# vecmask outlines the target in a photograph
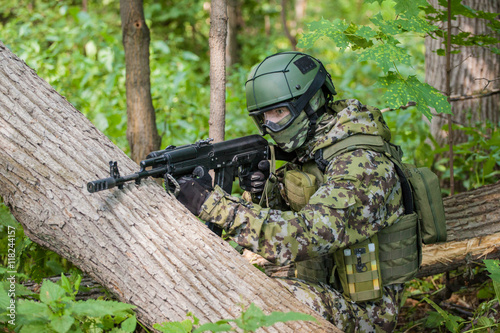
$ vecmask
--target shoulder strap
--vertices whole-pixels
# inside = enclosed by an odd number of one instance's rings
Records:
[[[414,209],[412,191],[409,183],[404,173],[402,159],[403,153],[400,147],[386,141],[378,135],[357,134],[346,138],[328,147],[316,151],[315,156],[315,160],[320,170],[324,173],[331,159],[342,154],[359,149],[363,149],[385,154],[393,163],[397,174],[401,182],[405,212],[405,214],[411,214]]]

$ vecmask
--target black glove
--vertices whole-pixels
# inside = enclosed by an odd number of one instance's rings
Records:
[[[259,169],[256,171],[251,171],[245,174],[239,174],[239,182],[240,186],[243,190],[248,191],[253,194],[258,194],[263,192],[265,184],[270,174],[270,164],[268,160],[263,160],[259,162],[257,168]]]
[[[213,189],[212,184],[212,179],[208,172],[205,168],[199,166],[195,168],[191,177],[188,176],[184,176],[177,180],[180,190],[177,199],[192,213],[197,216],[198,216],[201,210],[201,207],[208,197]]]

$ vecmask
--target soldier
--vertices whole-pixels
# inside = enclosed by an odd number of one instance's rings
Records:
[[[330,77],[319,60],[300,52],[283,52],[268,57],[252,70],[246,83],[247,109],[263,135],[269,134],[283,151],[296,153],[294,161],[277,170],[267,160],[259,163],[259,170],[240,176],[241,187],[252,194],[253,203],[230,195],[217,186],[212,190],[205,179],[182,179],[179,199],[189,210],[202,219],[220,226],[240,245],[278,265],[293,265],[295,278],[277,279],[299,298],[317,311],[340,329],[349,332],[390,332],[394,330],[405,282],[414,276],[418,267],[416,220],[406,221],[402,187],[396,165],[389,157],[400,154],[397,148],[390,144],[391,134],[379,110],[362,104],[355,99],[334,101],[335,89]],[[400,229],[396,232],[383,233],[393,225]]]

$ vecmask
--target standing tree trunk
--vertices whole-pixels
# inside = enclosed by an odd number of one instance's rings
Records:
[[[227,31],[226,63],[226,67],[229,68],[233,65],[239,62],[239,58],[240,46],[237,39],[239,23],[241,15],[240,10],[241,5],[239,0],[228,0],[227,7],[228,26]]]
[[[461,53],[451,54],[451,73],[450,77],[451,91],[452,121],[465,126],[474,127],[476,122],[484,123],[488,119],[494,124],[498,124],[500,117],[500,94],[495,94],[488,96],[469,99],[459,99],[453,97],[483,94],[500,89],[500,55],[492,53],[486,47],[469,46],[456,48]],[[426,82],[442,92],[446,92],[446,57],[436,55],[436,50],[445,48],[442,38],[436,38],[426,37]],[[457,20],[452,21],[452,34],[456,35],[460,31],[470,32],[474,34],[489,34],[493,33],[484,20],[473,19],[462,16],[457,16]],[[463,3],[475,10],[480,10],[493,13],[500,12],[500,0],[464,0]],[[431,125],[431,133],[440,145],[447,144],[447,132],[442,130],[443,126],[447,123],[447,118],[443,116],[434,116]],[[464,142],[467,138],[466,134],[454,130],[454,144]],[[437,7],[438,0],[430,0],[429,3]],[[496,80],[492,81],[488,84],[488,80]]]
[[[150,76],[149,53],[150,32],[144,19],[143,6],[142,0],[120,0],[120,12],[122,24],[123,45],[125,50],[126,72],[127,121],[127,137],[131,151],[131,157],[136,163],[145,158],[147,154],[154,150],[158,150],[161,145],[161,138],[158,134],[156,123],[156,117],[152,102],[150,88]]]
[[[288,322],[265,330],[277,332],[323,332],[335,330],[333,326],[294,298],[289,291],[248,263],[228,244],[212,233],[171,196],[152,180],[146,180],[141,185],[129,184],[122,190],[117,189],[91,194],[87,192],[86,183],[97,178],[107,177],[108,160],[118,160],[122,174],[130,174],[139,167],[101,133],[79,112],[0,42],[0,195],[15,217],[22,225],[28,237],[71,261],[121,300],[136,305],[138,318],[149,327],[158,322],[183,320],[189,310],[203,322],[238,316],[242,309],[238,305],[253,302],[265,311],[296,311],[310,313],[318,318],[318,322]]]
[[[225,133],[225,94],[226,70],[225,57],[226,47],[227,25],[227,8],[226,0],[212,0],[210,12],[210,30],[209,35],[210,57],[210,108],[209,131],[209,137],[214,139],[215,142],[224,141]]]
[[[290,42],[292,50],[296,51],[297,49],[297,41],[295,37],[291,34],[289,28],[288,29],[287,14],[287,0],[281,0],[281,16],[282,24],[285,35]],[[296,26],[296,23],[292,24]]]

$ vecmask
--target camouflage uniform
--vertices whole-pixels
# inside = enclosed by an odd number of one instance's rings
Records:
[[[331,258],[335,251],[364,240],[378,232],[382,228],[392,225],[403,213],[401,187],[392,162],[382,154],[361,149],[335,156],[329,163],[324,173],[324,177],[319,179],[320,185],[305,207],[295,213],[285,206],[275,195],[267,208],[230,195],[217,186],[202,207],[201,219],[215,223],[224,228],[238,244],[279,265],[306,262],[320,258]],[[324,281],[317,284],[310,281],[277,279],[300,299],[309,305],[342,330],[349,332],[366,332],[393,331],[397,317],[403,285],[386,286],[383,298],[377,301],[355,303]],[[332,103],[329,113],[323,116],[317,127],[315,137],[297,150],[300,163],[307,168],[315,165],[314,156],[318,149],[325,148],[358,133],[381,136],[385,141],[390,141],[390,132],[378,109],[364,106],[358,100],[345,100]],[[290,138],[292,142],[299,138]]]

